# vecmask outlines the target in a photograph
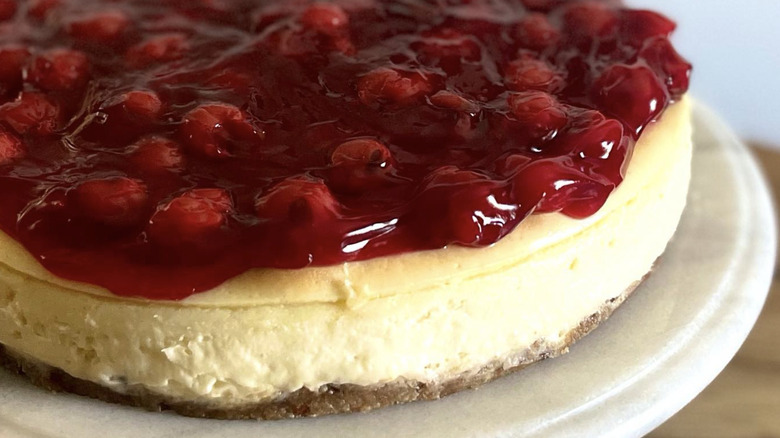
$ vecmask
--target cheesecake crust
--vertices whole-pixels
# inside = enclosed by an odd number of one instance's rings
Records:
[[[521,370],[537,362],[568,353],[570,347],[608,319],[613,313],[636,289],[644,279],[634,283],[622,294],[605,302],[599,310],[580,322],[578,326],[567,333],[561,343],[551,344],[538,339],[528,350],[486,364],[479,368],[442,381],[419,382],[414,380],[400,379],[388,383],[370,386],[329,384],[321,386],[316,392],[305,388],[283,395],[277,399],[228,408],[187,401],[178,401],[170,397],[154,393],[143,387],[131,387],[127,393],[120,393],[92,382],[73,377],[64,371],[16,353],[0,344],[0,365],[13,372],[26,377],[35,385],[53,392],[67,392],[112,403],[142,408],[152,412],[171,411],[187,417],[233,420],[277,420],[289,418],[311,417],[354,412],[366,412],[383,407],[424,400],[436,400],[461,391],[477,388],[498,378]]]

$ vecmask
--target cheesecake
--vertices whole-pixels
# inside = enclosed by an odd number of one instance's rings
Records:
[[[4,364],[42,386],[116,402],[199,417],[272,419],[363,411],[409,401],[438,398],[561,354],[611,314],[650,272],[676,230],[685,205],[691,162],[690,103],[686,95],[691,67],[668,42],[675,24],[657,13],[629,9],[615,1],[282,1],[104,2],[59,0],[18,3],[0,27],[0,232],[0,352]]]

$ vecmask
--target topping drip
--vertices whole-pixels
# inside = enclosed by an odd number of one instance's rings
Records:
[[[619,1],[532,0],[447,0],[217,1],[129,0],[107,3],[96,0],[1,0],[0,5],[0,229],[22,243],[47,269],[64,278],[100,285],[119,295],[139,295],[152,299],[180,299],[211,288],[253,267],[291,268],[334,264],[457,244],[476,247],[494,244],[531,213],[560,212],[580,219],[596,212],[620,183],[632,148],[644,129],[687,90],[691,68],[667,40],[675,25],[655,12],[626,10]]]

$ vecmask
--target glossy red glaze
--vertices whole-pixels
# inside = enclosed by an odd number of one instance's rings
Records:
[[[87,220],[101,224],[116,227],[126,227],[136,225],[142,218],[148,198],[146,187],[140,181],[123,177],[112,177],[110,178],[96,178],[79,183],[71,193],[71,197],[74,214],[82,216]]]
[[[0,21],[4,21],[13,18],[16,13],[18,9],[17,0],[0,0]]]
[[[66,25],[66,29],[69,34],[76,39],[88,42],[103,44],[111,44],[123,36],[130,24],[127,14],[117,9],[90,13],[77,17],[70,21]]]
[[[0,166],[8,164],[24,156],[25,154],[25,150],[21,140],[12,134],[4,130],[0,129]]]
[[[61,277],[101,285],[120,295],[138,295],[152,299],[180,299],[211,288],[251,268],[296,268],[361,260],[451,245],[484,246],[497,242],[531,213],[558,212],[580,218],[595,213],[622,180],[627,158],[641,131],[688,89],[690,65],[676,53],[667,39],[675,24],[656,13],[626,10],[619,1],[529,0],[337,0],[322,2],[304,0],[158,1],[32,0],[26,2],[0,1],[0,20],[14,31],[0,33],[0,229],[22,243],[44,266]]]

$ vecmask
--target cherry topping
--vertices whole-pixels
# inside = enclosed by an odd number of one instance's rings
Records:
[[[422,96],[429,93],[432,89],[430,81],[420,72],[407,72],[386,68],[378,68],[361,77],[358,83],[358,95],[363,104],[370,105],[385,102],[400,104],[411,104]]]
[[[509,205],[501,206],[494,193],[498,185],[482,174],[472,171],[459,169],[453,166],[444,166],[432,172],[422,184],[421,194],[416,201],[421,207],[420,212],[433,212],[447,218],[443,224],[428,221],[427,226],[423,228],[427,238],[439,245],[451,242],[472,246],[480,246],[500,237],[502,231],[501,223],[514,214],[515,207]]]
[[[163,105],[158,95],[152,91],[144,90],[135,90],[123,94],[112,100],[107,103],[107,107],[119,106],[132,118],[137,121],[151,121],[157,119],[161,114]]]
[[[19,45],[9,45],[0,47],[0,97],[9,95],[21,90],[23,77],[22,70],[30,56],[30,52],[26,47]]]
[[[508,99],[509,107],[512,115],[528,129],[538,136],[543,136],[548,134],[553,131],[563,128],[567,121],[567,116],[562,106],[558,103],[554,97],[546,93],[538,91],[527,92],[511,94]]]
[[[158,94],[149,90],[132,90],[113,95],[100,104],[85,122],[88,122],[81,133],[86,141],[100,143],[99,148],[123,148],[129,142],[135,141],[142,135],[144,130],[148,129],[158,123],[163,111],[163,104]]]
[[[325,266],[453,245],[490,246],[515,229],[528,214],[557,211],[577,219],[595,213],[621,182],[637,138],[689,87],[691,67],[668,42],[675,25],[655,12],[628,10],[620,0],[111,0],[0,0],[2,40],[0,47],[0,206],[0,230],[20,242],[56,276],[105,287],[117,294],[176,300],[213,287],[249,269]]]
[[[534,161],[534,158],[521,154],[512,154],[498,161],[496,170],[499,176],[510,178],[516,176],[521,168]]]
[[[327,35],[335,36],[342,35],[348,27],[349,23],[349,17],[345,11],[339,6],[333,3],[315,2],[308,7],[303,13],[301,17],[302,24],[308,28]]]
[[[286,179],[275,186],[266,194],[257,199],[255,206],[258,217],[280,221],[289,220],[292,224],[309,226],[326,221],[337,216],[339,209],[338,204],[325,183],[320,179],[304,176]]]
[[[343,143],[336,147],[331,155],[331,163],[334,168],[330,175],[330,185],[341,191],[356,193],[372,190],[389,183],[386,177],[388,172],[393,164],[392,154],[384,144],[372,139],[355,139]]]
[[[529,204],[536,203],[531,207],[538,212],[554,212],[562,210],[567,204],[567,199],[571,195],[570,189],[577,187],[577,182],[582,182],[584,175],[578,173],[564,160],[548,158],[531,162],[520,168],[512,180],[512,189],[518,197]]]
[[[208,9],[211,11],[224,13],[229,11],[230,7],[230,2],[234,0],[195,0],[194,2],[199,4],[203,7]]]
[[[62,4],[62,0],[28,0],[28,14],[32,17],[38,20],[43,20],[54,10]]]
[[[530,14],[518,23],[516,31],[518,41],[525,47],[536,50],[542,50],[552,46],[558,42],[560,38],[560,33],[547,18],[544,14],[538,13]]]
[[[527,8],[533,11],[537,11],[548,12],[554,8],[564,3],[564,0],[521,0],[522,4]]]
[[[438,92],[430,97],[430,102],[434,105],[440,108],[455,110],[460,112],[469,113],[477,113],[480,109],[478,104],[465,98],[458,94],[444,90],[443,90]]]
[[[69,49],[53,49],[34,57],[30,63],[27,74],[28,80],[40,89],[47,91],[65,91],[83,87],[89,79],[89,61],[85,53]]]
[[[16,0],[0,0],[0,21],[8,20],[14,17],[17,11],[17,7]]]
[[[53,103],[43,94],[30,92],[22,92],[15,101],[0,105],[0,121],[6,124],[19,134],[25,134],[31,131],[40,135],[47,135],[51,134],[58,128],[60,112],[58,106]]]
[[[22,157],[25,155],[25,149],[20,139],[0,128],[0,165],[4,165]]]
[[[247,120],[248,116],[235,106],[224,104],[205,104],[193,110],[186,115],[180,128],[180,132],[186,144],[194,150],[204,155],[215,158],[225,158],[233,155],[231,148],[236,141],[261,140],[263,135]]]
[[[346,11],[351,13],[364,12],[373,9],[377,8],[379,5],[379,0],[338,0],[338,4]]]
[[[142,218],[148,198],[147,190],[144,184],[137,180],[124,177],[112,177],[87,180],[76,186],[71,194],[81,213],[89,219],[105,225],[120,227],[134,226]]]
[[[154,63],[180,59],[188,49],[189,45],[185,35],[177,33],[166,34],[153,37],[130,48],[126,56],[127,61],[130,66],[138,68],[142,68]]]
[[[183,170],[184,162],[184,157],[180,147],[177,142],[163,137],[155,136],[150,136],[142,139],[133,144],[130,148],[130,161],[143,171],[151,173],[172,172],[177,172]]]
[[[358,139],[343,143],[336,148],[331,156],[331,162],[335,165],[351,165],[355,164],[370,165],[381,167],[385,167],[392,157],[386,146],[376,140],[368,139]]]
[[[637,133],[641,132],[648,123],[656,118],[665,107],[668,101],[667,93],[657,77],[649,68],[639,65],[633,66],[617,65],[609,68],[597,79],[594,85],[595,98],[605,109],[623,120]]]
[[[676,27],[675,23],[662,15],[652,11],[642,10],[626,10],[621,12],[621,31],[633,44],[641,44],[648,40],[658,37],[664,38],[669,37]]]
[[[509,88],[516,91],[533,90],[538,90],[549,91],[554,90],[560,86],[562,79],[546,62],[532,59],[520,59],[512,62],[507,66],[505,74],[505,80]]]
[[[107,11],[87,14],[69,22],[66,27],[68,33],[73,37],[87,41],[98,43],[110,43],[121,37],[130,24],[130,20],[126,14],[119,10],[111,10]]]
[[[603,1],[589,0],[573,3],[566,7],[564,14],[564,20],[565,28],[574,35],[579,37],[594,38],[605,37],[609,36],[615,32],[619,23],[617,15],[614,10]]]
[[[430,58],[455,58],[459,63],[461,60],[470,61],[474,61],[479,59],[482,54],[482,48],[475,40],[452,28],[446,28],[435,31],[426,33],[423,42],[416,47],[422,54]]]
[[[252,19],[255,31],[259,32],[263,30],[268,26],[284,18],[286,18],[305,8],[310,3],[309,0],[287,0],[289,1],[269,2],[260,3],[258,7],[253,10]]]
[[[617,154],[625,153],[626,139],[624,126],[617,120],[607,118],[597,112],[591,112],[583,124],[572,128],[562,140],[568,150],[572,151],[574,156],[580,159],[606,160]]]
[[[218,238],[227,220],[227,216],[233,209],[232,199],[226,191],[221,189],[212,188],[191,190],[160,206],[151,218],[148,225],[148,231],[149,237],[155,244],[184,250],[191,249],[192,246],[201,246],[207,244],[209,239]]]
[[[349,15],[339,5],[327,2],[314,2],[307,6],[299,15],[298,19],[299,25],[280,28],[272,34],[266,43],[272,46],[275,51],[285,56],[298,57],[335,51],[347,54],[354,54],[355,48],[350,37]],[[268,5],[259,9],[256,18],[258,28],[263,28],[275,19],[295,14],[302,7],[293,4],[288,6]]]
[[[640,52],[640,56],[643,57],[650,66],[660,73],[663,81],[668,88],[672,98],[676,100],[681,98],[684,93],[688,90],[690,83],[690,77],[692,70],[692,66],[678,54],[668,39],[656,38]]]

